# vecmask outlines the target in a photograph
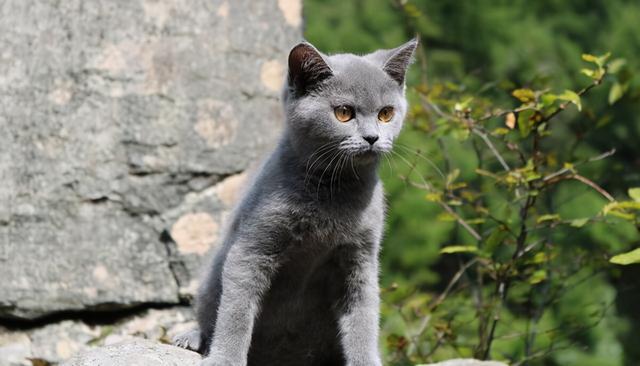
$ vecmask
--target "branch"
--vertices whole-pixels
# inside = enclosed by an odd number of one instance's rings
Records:
[[[446,211],[455,218],[455,220],[467,230],[476,240],[480,241],[483,237],[474,229],[458,214],[448,205],[444,201],[439,201],[438,204]],[[409,180],[405,179],[406,182],[417,188],[423,189],[429,191],[433,189],[429,185],[416,183]]]
[[[462,266],[452,278],[445,289],[432,304],[431,303],[428,307],[431,312],[437,309],[437,308],[446,298],[453,287],[459,280],[469,267],[470,267],[478,261],[478,259],[474,258]]]
[[[585,87],[576,93],[580,97],[581,97],[588,92],[593,88],[601,84],[607,72],[606,71],[596,80],[595,80],[589,85]],[[543,118],[541,122],[546,122],[550,120],[567,108],[571,102],[567,101],[568,102],[561,103],[556,110],[547,116]]]
[[[550,185],[563,180],[575,179],[587,185],[595,190],[599,193],[609,201],[611,202],[615,202],[615,198],[609,193],[604,189],[591,180],[581,175],[574,173],[567,175],[562,176],[555,173],[548,178],[545,177],[544,179],[547,185]],[[559,173],[561,174],[565,172]]]
[[[598,161],[606,158],[615,154],[617,149],[614,148],[594,157],[592,157],[584,161],[574,164],[574,167],[576,167],[584,164],[590,162]],[[563,174],[573,171],[569,168],[564,168],[544,177],[542,181],[548,181],[554,178]]]
[[[474,238],[475,239],[479,241],[482,239],[481,235],[474,229],[459,215],[448,205],[444,202],[440,201],[439,203],[441,207],[455,218],[457,222],[465,228]]]
[[[611,202],[615,202],[615,198],[611,196],[608,192],[598,185],[592,181],[585,177],[578,174],[574,174],[570,176],[569,177],[579,181],[591,187],[606,198]]]
[[[511,170],[509,166],[504,159],[497,150],[487,135],[487,134],[481,131],[477,128],[473,126],[472,131],[472,132],[482,138],[483,140],[498,160],[502,166],[505,171],[509,171]]]

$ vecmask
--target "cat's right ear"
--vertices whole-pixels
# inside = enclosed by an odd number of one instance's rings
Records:
[[[302,42],[294,47],[289,54],[288,65],[288,86],[294,90],[296,96],[303,96],[316,87],[323,81],[333,75],[332,71],[318,50],[310,44],[306,42]]]

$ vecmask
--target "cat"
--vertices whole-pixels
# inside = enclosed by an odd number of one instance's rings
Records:
[[[378,258],[384,223],[385,209],[383,189],[376,171],[382,154],[390,151],[401,129],[407,109],[405,94],[405,75],[418,43],[415,38],[402,46],[361,56],[350,54],[324,55],[308,42],[297,44],[290,52],[288,60],[288,79],[283,93],[286,126],[276,149],[267,159],[232,215],[229,228],[196,297],[196,312],[199,328],[175,338],[175,344],[204,354],[202,366],[301,366],[378,366],[382,365],[378,344],[379,311]]]

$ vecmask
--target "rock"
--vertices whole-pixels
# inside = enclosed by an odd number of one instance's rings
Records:
[[[493,361],[483,361],[472,359],[453,359],[433,364],[421,365],[422,366],[509,366],[506,364],[501,362]]]
[[[63,366],[191,366],[189,365],[197,366],[201,359],[199,354],[177,347],[144,340],[133,340],[108,346],[77,355],[68,361],[61,364]]]
[[[176,304],[193,294],[202,260],[215,243],[230,205],[228,187],[238,181],[237,175],[274,143],[283,121],[279,97],[289,48],[300,39],[300,0],[201,0],[189,2],[182,0],[134,0],[66,1],[5,0],[0,9],[0,182],[0,318],[32,319],[60,311],[114,310],[146,304]]]
[[[47,364],[56,364],[67,360],[72,356],[78,353],[85,353],[97,347],[109,346],[118,343],[135,341],[144,339],[157,343],[167,343],[175,336],[192,329],[196,326],[191,308],[185,307],[173,307],[168,309],[152,309],[109,323],[90,325],[80,320],[66,320],[27,330],[9,331],[0,327],[0,366],[32,366],[31,358],[41,360]]]

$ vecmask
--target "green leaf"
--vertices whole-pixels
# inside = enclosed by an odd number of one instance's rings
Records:
[[[433,202],[440,202],[442,199],[442,193],[438,192],[430,192],[425,195],[425,199],[428,201]]]
[[[630,188],[628,191],[628,195],[636,202],[640,202],[640,187],[633,187],[635,188]]]
[[[499,176],[489,171],[482,169],[476,168],[475,171],[478,175],[486,176],[489,177],[499,180],[500,178]]]
[[[597,57],[593,55],[589,54],[582,54],[582,59],[587,62],[590,62],[595,63],[597,59]]]
[[[572,103],[576,105],[577,108],[580,112],[582,108],[580,96],[573,91],[569,90],[565,90],[562,94],[558,95],[558,99],[564,100]]]
[[[510,130],[506,128],[499,127],[495,129],[490,133],[494,136],[506,135],[507,134],[511,131]]]
[[[596,56],[589,54],[584,54],[583,53],[582,58],[584,61],[594,63],[600,67],[603,67],[606,62],[610,56],[612,54],[609,52],[601,56]]]
[[[451,246],[448,246],[441,249],[440,252],[442,254],[463,253],[472,253],[478,251],[477,247],[469,245],[455,245]]]
[[[557,95],[548,93],[550,94],[546,94],[542,95],[540,99],[542,104],[544,108],[547,108],[553,105],[557,99]]]
[[[617,58],[619,59],[615,59],[608,63],[607,68],[608,66],[608,72],[612,74],[615,74],[619,72],[626,63],[626,60],[621,58]]]
[[[579,228],[585,225],[589,220],[589,218],[580,218],[578,219],[574,219],[570,221],[570,225],[573,227]]]
[[[626,265],[637,263],[640,263],[640,248],[636,248],[636,249],[626,253],[616,255],[610,259],[610,262],[615,264]]]
[[[457,178],[458,178],[460,174],[460,170],[459,169],[455,169],[453,170],[447,174],[446,181],[446,185],[447,187],[454,183]]]
[[[538,270],[534,272],[529,279],[529,283],[532,284],[537,284],[543,281],[547,278],[547,275],[545,270]]]
[[[536,221],[538,223],[540,223],[548,221],[558,221],[561,219],[559,214],[546,214],[538,217]]]
[[[524,103],[528,103],[534,101],[535,99],[535,93],[530,89],[517,89],[512,92],[513,96],[519,100]]]
[[[501,227],[498,227],[492,232],[486,240],[484,244],[483,250],[487,251],[489,253],[493,254],[496,249],[504,240],[508,236],[508,232]]]
[[[625,93],[628,86],[627,84],[622,84],[618,82],[614,82],[609,92],[608,99],[609,104],[612,105],[620,99],[624,94]]]
[[[473,98],[469,98],[461,102],[455,103],[454,108],[454,109],[456,112],[460,112],[464,111],[469,108],[470,103],[472,102]]]
[[[436,220],[444,222],[451,222],[456,221],[456,218],[454,216],[447,212],[442,212],[436,216]]]
[[[608,59],[610,58],[611,54],[612,53],[608,52],[607,53],[601,56],[597,57],[596,63],[599,67],[603,67]]]
[[[587,76],[591,78],[594,78],[595,72],[595,70],[587,69],[588,68],[583,68],[582,70],[581,68],[581,73],[582,73]]]
[[[533,126],[535,122],[532,118],[535,112],[532,110],[525,110],[518,113],[517,123],[522,137],[527,137],[530,133]]]
[[[585,69],[581,69],[581,73],[589,77],[594,80],[598,80],[598,79],[602,78],[603,75],[605,71],[603,68],[599,68],[595,70],[583,68]]]

